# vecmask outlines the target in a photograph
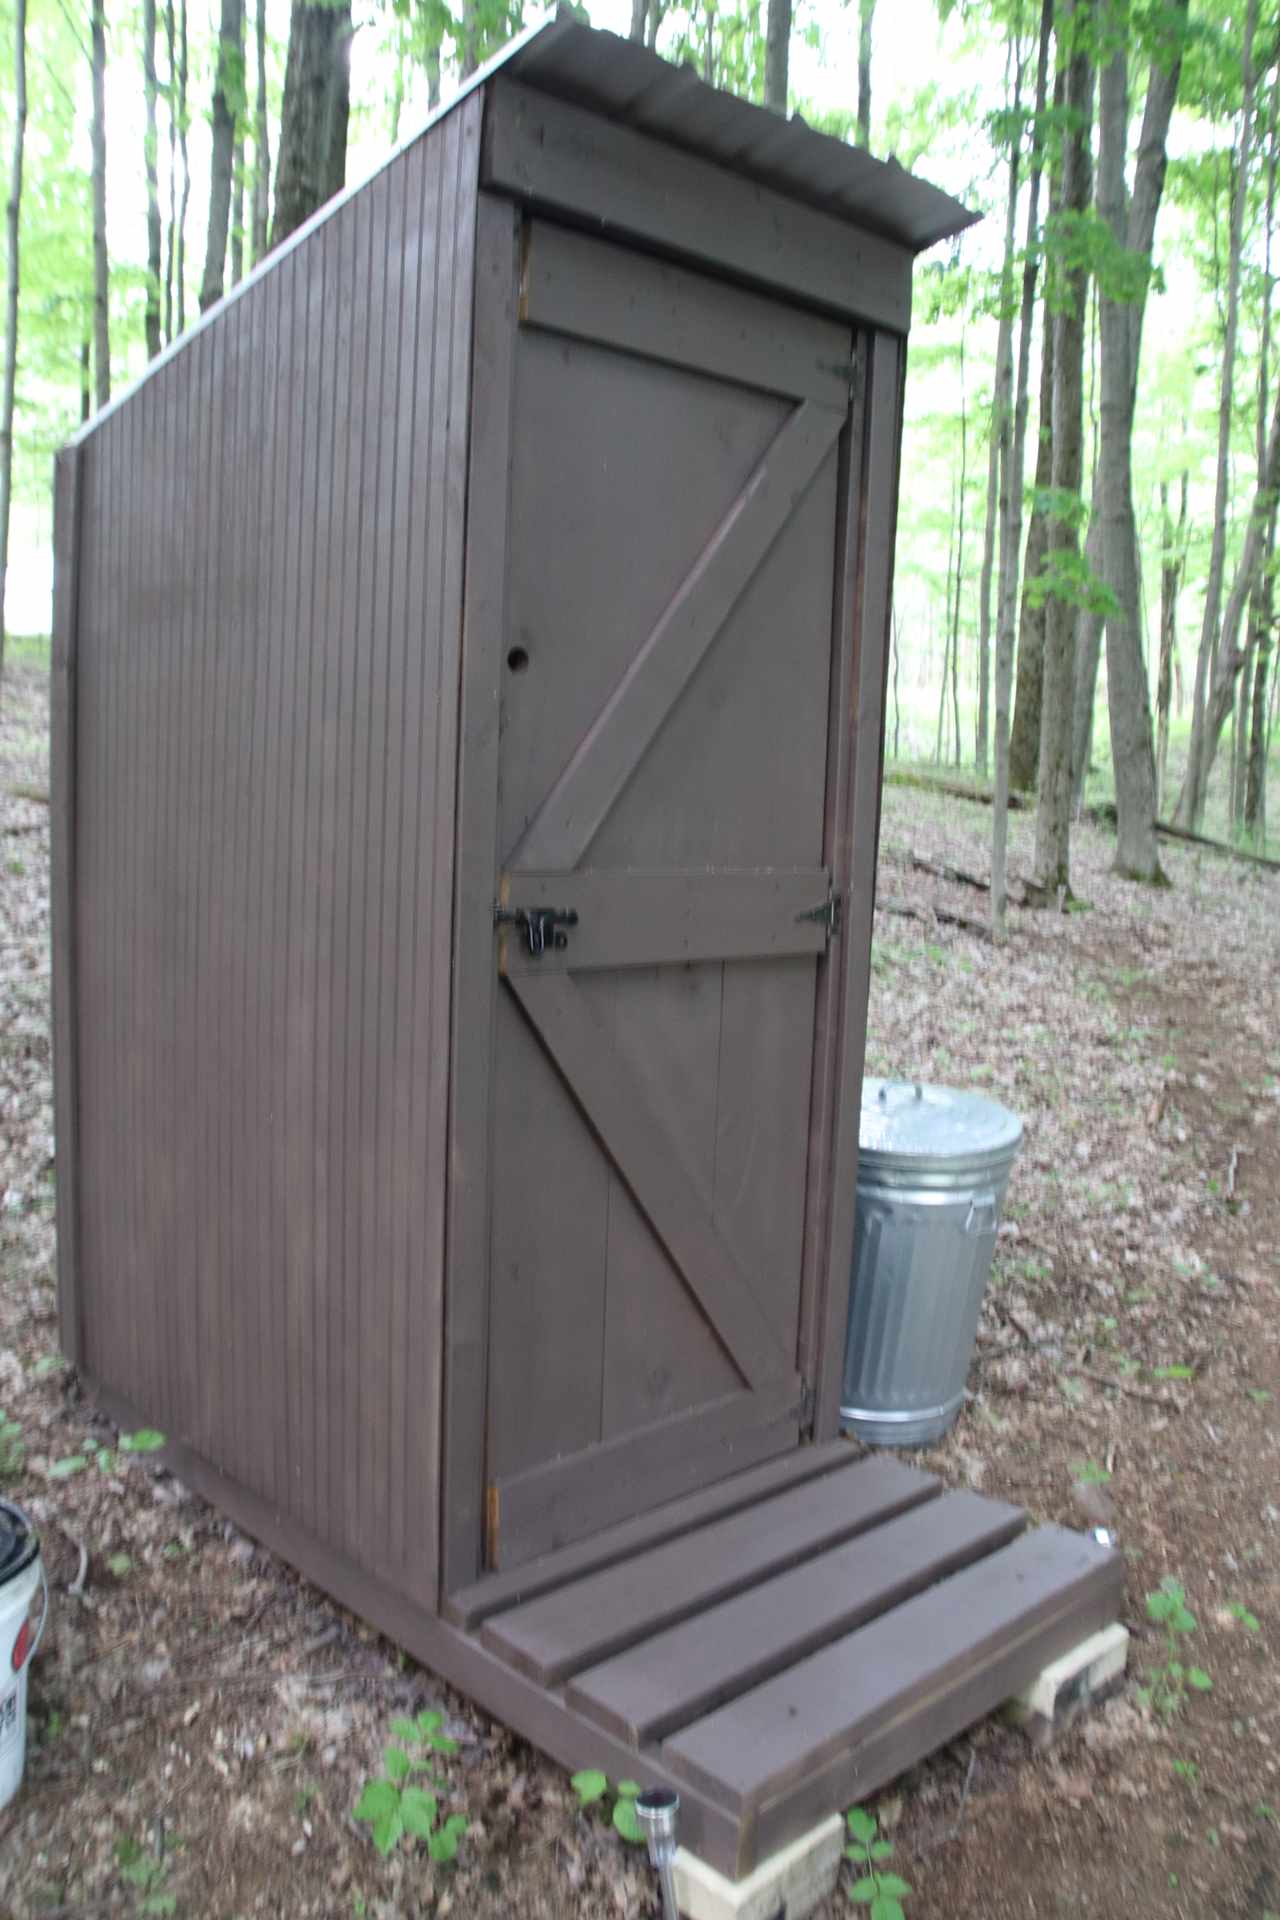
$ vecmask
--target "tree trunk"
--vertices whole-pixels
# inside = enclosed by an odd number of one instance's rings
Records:
[[[1038,225],[1049,54],[1052,31],[1053,0],[1042,0],[1032,149],[1029,178],[1026,241],[1020,305],[1017,387],[1008,456],[1001,461],[1000,556],[995,683],[994,795],[992,845],[992,932],[1001,941],[1006,933],[1007,869],[1007,822],[1010,775],[1010,711],[1022,518],[1022,499],[1029,386],[1030,354],[1038,260]],[[1009,422],[1006,413],[1005,431],[1008,438]]]
[[[165,27],[168,81],[167,96],[168,150],[168,228],[165,247],[163,317],[163,335],[166,343],[174,339],[174,280],[177,213],[177,117],[176,94],[176,32],[173,0],[166,0]]]
[[[1157,696],[1157,816],[1163,815],[1166,794],[1170,712],[1174,673],[1177,660],[1177,603],[1185,550],[1189,474],[1185,469],[1181,478],[1181,507],[1176,533],[1169,514],[1167,481],[1160,484],[1162,536],[1160,643]]]
[[[1016,692],[1010,744],[1010,786],[1023,791],[1036,787],[1038,774],[1044,643],[1048,604],[1033,604],[1027,593],[1027,585],[1041,574],[1048,546],[1049,518],[1042,498],[1052,485],[1055,327],[1046,306],[1043,327],[1038,438],[1034,483],[1036,498],[1029,523],[1023,569],[1023,588],[1018,631]]]
[[[350,92],[349,62],[351,30],[351,0],[340,0],[334,5],[293,0],[278,155],[275,217],[270,244],[277,246],[344,185]]]
[[[156,0],[143,0],[143,60],[145,115],[144,164],[146,183],[148,256],[144,311],[144,327],[148,358],[156,358],[162,347],[162,308],[161,303],[162,235],[158,185],[157,79],[155,62],[156,20]]]
[[[1271,497],[1280,486],[1280,388],[1279,384],[1268,436],[1265,469],[1259,478],[1251,508],[1242,554],[1224,612],[1219,643],[1204,700],[1201,728],[1201,748],[1198,762],[1189,762],[1178,811],[1180,825],[1184,809],[1195,819],[1203,818],[1204,800],[1223,726],[1234,704],[1236,682],[1247,661],[1247,651],[1237,649],[1237,639],[1246,606],[1267,547],[1273,504]],[[1189,793],[1194,775],[1200,782],[1198,797]]]
[[[1208,782],[1207,760],[1212,759],[1217,737],[1210,748],[1205,737],[1210,671],[1219,648],[1219,628],[1226,553],[1231,435],[1244,221],[1247,197],[1254,86],[1253,48],[1258,16],[1258,0],[1247,0],[1242,66],[1243,94],[1238,161],[1229,228],[1227,308],[1220,390],[1214,518],[1200,641],[1197,655],[1189,759],[1176,817],[1180,825],[1195,830],[1201,828]]]
[[[1268,571],[1263,584],[1263,618],[1256,655],[1251,696],[1251,718],[1247,763],[1244,824],[1258,850],[1265,848],[1266,835],[1267,688],[1273,594],[1272,577]]]
[[[178,217],[175,276],[176,294],[176,328],[179,335],[186,329],[186,256],[185,235],[191,185],[190,161],[188,139],[188,80],[189,70],[188,47],[188,0],[180,0],[179,27],[179,63],[177,80],[179,141],[182,175],[182,188]]]
[[[1012,138],[1009,160],[1005,232],[1000,287],[1000,308],[988,456],[987,492],[979,594],[978,710],[974,759],[979,774],[985,778],[988,771],[992,589],[997,521],[1002,510],[1000,479],[1009,455],[1009,423],[1012,377],[1013,267],[1021,160],[1021,129]],[[1020,116],[1023,65],[1020,47],[1010,47],[1015,70],[1011,105],[1015,117]]]
[[[19,333],[20,226],[27,103],[26,72],[26,0],[14,0],[14,75],[12,160],[6,209],[7,260],[3,389],[0,395],[0,683],[3,679],[7,625],[5,607],[11,507],[17,358]]]
[[[789,50],[792,21],[792,0],[768,0],[765,61],[764,106],[785,116],[787,110]]]
[[[242,31],[242,0],[221,0],[221,20],[211,115],[212,133],[209,212],[204,270],[199,297],[200,311],[207,311],[223,294],[235,156],[237,109],[242,91],[237,70],[241,61]]]
[[[256,45],[256,93],[254,127],[255,156],[252,207],[252,259],[255,266],[266,252],[270,220],[270,159],[268,97],[266,63],[267,46],[266,23],[266,0],[257,0],[255,25]]]
[[[1091,759],[1093,723],[1098,672],[1101,660],[1104,623],[1102,614],[1087,605],[1077,609],[1076,622],[1072,738],[1072,805],[1078,814]],[[1103,523],[1101,508],[1100,463],[1095,461],[1091,495],[1091,510],[1085,544],[1085,565],[1091,579],[1103,578],[1104,570]]]
[[[631,22],[629,38],[635,43],[643,45],[645,41],[647,6],[647,0],[632,0]]]
[[[1117,811],[1116,871],[1127,878],[1163,885],[1155,831],[1156,785],[1147,671],[1142,644],[1140,570],[1132,492],[1132,443],[1146,279],[1136,299],[1120,300],[1100,289],[1102,431],[1100,452],[1103,571],[1117,606],[1106,622],[1108,698]],[[1127,0],[1113,0],[1112,18],[1122,29],[1124,38],[1101,74],[1098,211],[1117,243],[1148,266],[1167,163],[1167,136],[1179,82],[1188,0],[1165,9],[1174,37],[1167,64],[1152,63],[1134,180],[1133,207],[1125,219],[1125,165],[1128,123]]]
[[[1041,898],[1048,902],[1070,888],[1070,813],[1075,606],[1055,592],[1046,601],[1035,868],[1035,886]],[[1067,566],[1079,550],[1076,517],[1062,510],[1062,502],[1079,496],[1082,476],[1083,374],[1088,274],[1085,265],[1072,263],[1061,276],[1061,302],[1054,316],[1054,375],[1052,484],[1060,506],[1048,525],[1047,558],[1058,554]],[[1067,53],[1065,100],[1070,123],[1063,145],[1061,207],[1068,217],[1082,222],[1091,198],[1090,128],[1092,115],[1093,71],[1086,42],[1091,39],[1095,0],[1066,0],[1059,14],[1074,42]]]
[[[83,426],[90,419],[93,407],[92,386],[92,349],[90,340],[87,336],[81,341],[80,354],[80,421]]]
[[[110,397],[109,276],[107,238],[105,83],[106,51],[105,26],[105,0],[93,0],[92,19],[92,126],[91,130],[94,280],[93,322],[96,400],[98,407],[106,405]]]
[[[872,36],[876,0],[860,0],[859,15],[858,90],[857,119],[857,144],[866,149],[870,149]]]
[[[960,420],[960,465],[956,544],[956,556],[950,661],[953,717],[953,752],[956,766],[961,763],[961,738],[958,695],[958,663],[961,599],[964,569],[965,505],[967,481],[967,414],[965,380],[965,333],[962,325],[959,350]],[[946,678],[944,673],[944,700],[946,691]]]
[[[480,30],[477,12],[479,0],[463,0],[462,11],[462,27],[459,51],[459,64],[460,78],[465,81],[477,70],[480,63]]]

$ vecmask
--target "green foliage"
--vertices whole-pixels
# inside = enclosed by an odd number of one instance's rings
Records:
[[[606,1773],[596,1769],[586,1769],[573,1774],[570,1781],[582,1809],[598,1808],[602,1816],[607,1809],[611,1824],[624,1841],[632,1845],[644,1845],[644,1836],[634,1803],[642,1790],[638,1782],[623,1779],[612,1789],[613,1799],[610,1807],[610,1784]]]
[[[457,1753],[457,1743],[442,1732],[444,1717],[439,1711],[426,1711],[411,1719],[403,1716],[392,1721],[390,1730],[408,1745],[389,1744],[383,1751],[383,1774],[366,1782],[353,1810],[355,1819],[370,1826],[373,1843],[382,1857],[388,1857],[402,1840],[424,1843],[430,1859],[437,1864],[453,1862],[469,1822],[464,1814],[453,1813],[441,1821],[439,1796],[446,1784],[429,1778],[424,1785],[413,1777],[428,1766],[428,1755]]]
[[[172,1865],[169,1852],[162,1856],[146,1850],[133,1836],[122,1836],[115,1843],[114,1856],[120,1877],[135,1894],[135,1912],[139,1915],[173,1915],[176,1910],[176,1896],[164,1887]],[[171,1840],[169,1844],[172,1849],[176,1843]]]
[[[1231,1617],[1244,1626],[1249,1633],[1258,1634],[1261,1630],[1260,1623],[1256,1615],[1242,1603],[1237,1601],[1229,1604],[1228,1611]]]
[[[1162,1664],[1150,1670],[1139,1695],[1163,1719],[1170,1720],[1180,1714],[1186,1704],[1188,1691],[1207,1692],[1212,1690],[1212,1679],[1202,1667],[1185,1664],[1182,1658],[1183,1643],[1197,1630],[1196,1618],[1187,1607],[1184,1587],[1174,1576],[1166,1576],[1159,1588],[1147,1594],[1145,1604],[1148,1618],[1165,1632],[1165,1658]]]
[[[1025,599],[1036,608],[1042,606],[1051,598],[1090,612],[1106,619],[1119,612],[1119,604],[1110,588],[1102,578],[1092,572],[1083,553],[1076,547],[1051,546],[1046,552],[1040,572],[1025,581]]]
[[[16,1420],[0,1411],[0,1485],[17,1477],[22,1471],[25,1460],[25,1444],[22,1429]]]
[[[1112,1474],[1103,1465],[1091,1460],[1074,1462],[1072,1469],[1075,1479],[1082,1484],[1091,1485],[1104,1485],[1111,1480]]]
[[[901,1901],[912,1893],[911,1885],[895,1873],[881,1870],[894,1853],[893,1844],[877,1836],[877,1817],[859,1806],[848,1810],[845,1817],[850,1840],[844,1851],[845,1857],[850,1860],[855,1877],[849,1889],[851,1903],[869,1908],[869,1920],[906,1920]]]

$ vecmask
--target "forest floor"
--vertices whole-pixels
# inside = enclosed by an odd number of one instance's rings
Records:
[[[1022,1503],[1034,1517],[1085,1526],[1107,1518],[1125,1555],[1132,1666],[1125,1690],[1042,1755],[1000,1722],[985,1722],[878,1796],[913,1920],[1007,1920],[1081,1912],[1116,1920],[1266,1920],[1280,1901],[1280,877],[1210,855],[1168,850],[1169,892],[1138,891],[1110,879],[1108,838],[1083,828],[1074,841],[1075,885],[1088,911],[1014,915],[1007,949],[935,917],[938,909],[982,919],[984,896],[913,868],[913,854],[986,870],[988,810],[892,787],[886,792],[881,877],[882,910],[877,917],[868,1069],[990,1089],[1026,1119],[965,1411],[947,1442],[920,1457],[950,1481]],[[33,1672],[27,1784],[0,1820],[0,1915],[346,1916],[653,1916],[657,1905],[645,1861],[577,1807],[565,1776],[247,1540],[146,1456],[120,1454],[60,1361],[56,1346],[47,926],[47,675],[34,654],[14,662],[0,714],[0,1405],[20,1431],[26,1458],[0,1475],[42,1528],[53,1592],[50,1627]],[[470,1827],[455,1868],[378,1856],[350,1813],[399,1713],[439,1706],[460,1750],[442,1766]],[[1181,1581],[1198,1624],[1181,1654],[1213,1683],[1162,1714],[1140,1688],[1167,1656],[1144,1603],[1166,1578]],[[1012,871],[1029,869],[1031,821],[1013,819]],[[821,1920],[851,1910],[843,1883]]]

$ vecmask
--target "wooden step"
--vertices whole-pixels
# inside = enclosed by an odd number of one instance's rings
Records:
[[[810,1822],[861,1798],[1021,1689],[1045,1664],[1117,1616],[1123,1596],[1120,1557],[1086,1537],[1051,1526],[1026,1536],[898,1606],[670,1736],[660,1750],[667,1771],[752,1824],[756,1858]]]
[[[489,1619],[482,1632],[485,1644],[544,1686],[555,1685],[616,1652],[939,1494],[938,1481],[891,1458],[871,1457],[846,1470],[808,1483]]]
[[[799,1447],[760,1466],[734,1474],[698,1492],[667,1503],[570,1546],[503,1573],[493,1573],[448,1597],[445,1613],[455,1625],[470,1629],[497,1613],[593,1572],[606,1568],[710,1522],[728,1516],[780,1492],[833,1471],[853,1467],[862,1458],[848,1441],[839,1440],[821,1445]]]
[[[566,1689],[567,1704],[615,1735],[641,1747],[698,1718],[959,1569],[1004,1546],[1021,1532],[1025,1519],[1020,1509],[961,1492],[932,1501],[695,1616],[578,1675]]]

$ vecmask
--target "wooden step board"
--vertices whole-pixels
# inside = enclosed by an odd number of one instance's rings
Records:
[[[887,1456],[862,1456],[841,1443],[810,1451],[807,1473],[773,1464],[637,1521],[455,1596],[449,1611],[484,1653],[511,1672],[514,1699],[539,1688],[560,1728],[555,1746],[616,1773],[621,1753],[637,1779],[677,1784],[696,1828],[718,1835],[712,1864],[736,1878],[830,1813],[864,1797],[1026,1686],[1042,1667],[1118,1616],[1123,1591],[1120,1557],[1089,1539],[1052,1526],[1028,1532],[1020,1510],[967,1492],[946,1493],[932,1477]]]

